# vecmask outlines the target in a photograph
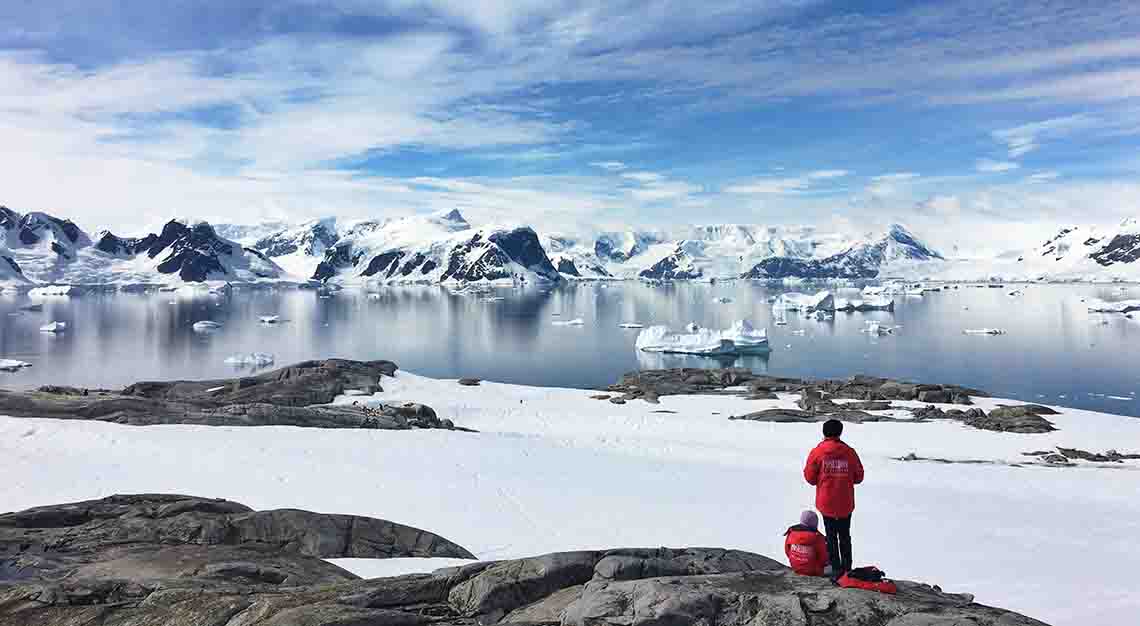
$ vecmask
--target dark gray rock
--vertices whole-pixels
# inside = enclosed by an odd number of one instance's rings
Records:
[[[480,379],[472,378],[462,378],[457,381],[459,385],[464,386],[478,386],[482,383]]]
[[[339,358],[299,363],[255,376],[203,381],[168,381],[135,383],[119,391],[77,389],[68,387],[48,386],[29,392],[0,390],[0,414],[18,417],[43,417],[63,419],[84,419],[132,425],[187,424],[235,426],[282,425],[329,428],[377,428],[382,429],[441,428],[443,424],[429,407],[423,405],[368,407],[360,405],[333,405],[328,403],[348,391],[356,390],[369,394],[381,391],[381,378],[393,376],[398,367],[390,361],[353,361]]]
[[[471,557],[465,550],[433,534],[379,520],[286,510],[254,512],[237,503],[180,496],[145,495],[41,508],[0,516],[0,623],[28,626],[183,626],[310,626],[536,624],[640,626],[701,623],[709,626],[756,625],[860,624],[864,626],[960,624],[975,626],[1042,626],[1032,618],[972,603],[972,596],[945,594],[934,587],[899,580],[896,597],[836,587],[823,578],[797,576],[778,562],[756,554],[715,548],[655,548],[559,553],[496,563],[476,563],[433,573],[363,581],[320,558],[347,555]]]
[[[1056,430],[1055,425],[1039,415],[1046,414],[1057,414],[1055,410],[1045,407],[1034,405],[1002,406],[994,409],[986,416],[977,416],[965,419],[965,423],[976,428],[1004,432],[1026,433],[1030,434],[1051,432]]]

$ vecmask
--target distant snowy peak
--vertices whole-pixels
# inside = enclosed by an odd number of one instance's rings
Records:
[[[295,225],[279,220],[267,220],[256,224],[228,224],[222,223],[214,225],[214,230],[219,237],[237,242],[243,245],[251,246],[263,238],[288,230]],[[188,225],[192,225],[189,220],[176,219]]]
[[[76,249],[89,246],[91,242],[89,236],[72,221],[57,218],[42,212],[32,212],[22,215],[6,207],[0,206],[0,232],[3,236],[2,244],[11,249],[38,248],[48,250],[65,259],[73,259]]]
[[[1140,226],[1136,218],[1126,218],[1115,229],[1101,229],[1091,226],[1075,226],[1064,228],[1034,251],[1027,254],[1021,260],[1048,259],[1055,263],[1054,267],[1080,266],[1087,259],[1102,267],[1108,267],[1120,264],[1129,264],[1140,260]]]
[[[390,220],[376,227],[354,228],[328,250],[312,277],[316,280],[346,282],[407,282],[456,283],[481,281],[494,282],[554,282],[562,280],[534,230],[528,227],[473,229],[458,211],[422,216],[413,216]]]
[[[663,242],[666,239],[655,233],[636,231],[602,233],[598,236],[593,245],[594,252],[599,259],[617,262],[625,262],[647,250],[651,245]]]
[[[658,280],[694,280],[704,277],[704,272],[698,265],[697,260],[703,249],[699,242],[680,241],[676,246],[674,251],[647,268],[639,272],[638,276],[643,279]]]
[[[146,257],[156,263],[154,268],[159,274],[174,275],[187,282],[201,282],[209,280],[247,280],[279,278],[284,272],[259,251],[245,248],[236,242],[219,237],[209,223],[199,222],[191,226],[181,221],[173,220],[166,224],[160,234],[150,234],[141,238],[121,238],[109,232],[103,232],[94,247],[102,253],[121,258]]]
[[[280,230],[257,240],[252,247],[271,258],[297,254],[316,257],[323,257],[325,250],[333,246],[338,241],[337,222],[335,218],[330,217],[306,222],[297,226]]]
[[[802,278],[807,279],[869,279],[878,277],[884,268],[894,262],[907,262],[941,260],[943,256],[921,241],[901,225],[895,224],[880,238],[854,245],[841,252],[823,258],[811,259],[777,256],[762,260],[744,274],[743,278],[764,279]]]

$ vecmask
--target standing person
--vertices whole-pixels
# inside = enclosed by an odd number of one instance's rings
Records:
[[[792,568],[797,574],[811,576],[823,576],[825,567],[828,563],[828,550],[825,538],[818,532],[818,517],[814,511],[807,510],[802,512],[798,524],[789,527],[785,533],[785,553]]]
[[[810,452],[804,470],[804,476],[807,482],[816,487],[816,508],[823,514],[829,558],[832,569],[832,578],[836,579],[852,568],[850,525],[854,506],[854,485],[860,484],[864,477],[864,470],[856,451],[839,439],[843,429],[842,422],[832,419],[823,424],[824,440]]]

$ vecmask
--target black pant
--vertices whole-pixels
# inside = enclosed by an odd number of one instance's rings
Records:
[[[829,557],[833,573],[836,575],[852,570],[851,534],[850,533],[851,515],[844,518],[834,518],[823,516],[824,521]]]

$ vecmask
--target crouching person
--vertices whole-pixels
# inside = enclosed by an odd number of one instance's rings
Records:
[[[818,531],[818,518],[815,512],[808,510],[801,514],[799,523],[788,528],[785,534],[785,551],[792,569],[798,574],[810,576],[822,576],[829,559],[826,538]]]

